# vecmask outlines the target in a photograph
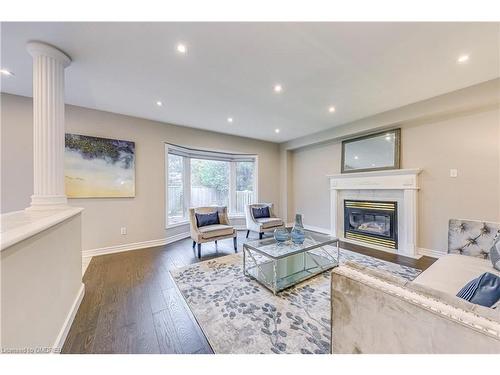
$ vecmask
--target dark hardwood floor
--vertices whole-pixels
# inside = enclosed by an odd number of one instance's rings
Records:
[[[62,350],[63,353],[213,353],[207,341],[170,275],[168,270],[199,262],[192,248],[190,238],[164,246],[94,257],[91,261],[83,279],[86,288],[85,295],[69,332]],[[435,258],[423,257],[418,260],[344,243],[344,248],[392,262],[425,270],[434,262]],[[219,241],[217,252],[214,244],[203,244],[201,261],[234,253],[232,240]],[[238,251],[241,251],[246,232],[241,230],[238,234]]]

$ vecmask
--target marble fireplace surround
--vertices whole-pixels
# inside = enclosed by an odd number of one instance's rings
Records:
[[[391,252],[410,257],[418,258],[417,247],[418,229],[417,225],[418,195],[419,188],[418,179],[421,169],[398,169],[390,170],[329,175],[330,185],[331,215],[331,230],[333,235],[339,237],[342,241],[354,243],[380,250]],[[344,199],[384,201],[396,201],[398,209],[397,217],[398,223],[398,248],[395,250],[344,238]]]

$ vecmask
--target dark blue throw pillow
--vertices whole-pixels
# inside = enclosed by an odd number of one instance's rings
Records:
[[[488,307],[492,307],[496,302],[500,300],[500,277],[487,272],[477,278],[467,283],[457,295],[457,296],[466,300],[472,303]]]
[[[218,214],[218,212],[212,212],[214,213],[202,214],[195,213],[196,218],[197,222],[197,226],[200,227],[211,225],[220,224]]]
[[[270,216],[270,214],[269,207],[265,206],[267,207],[257,208],[252,208],[254,218],[256,219],[261,218],[269,218]]]

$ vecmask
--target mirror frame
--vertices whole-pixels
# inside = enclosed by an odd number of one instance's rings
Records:
[[[364,172],[386,170],[396,169],[400,169],[401,141],[401,129],[399,128],[383,131],[345,140],[342,141],[341,169],[341,173],[351,173]],[[393,165],[384,167],[365,168],[353,169],[345,170],[345,144],[351,143],[376,137],[388,133],[394,133],[395,138],[394,147],[394,158]]]

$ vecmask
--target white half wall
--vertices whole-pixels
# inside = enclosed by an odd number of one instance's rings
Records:
[[[82,283],[81,230],[81,214],[77,213],[69,218],[1,250],[1,326],[0,345],[4,353],[36,353],[59,352],[63,344],[84,293],[84,287]],[[7,232],[11,231],[10,227],[18,224],[13,220],[7,223]]]

